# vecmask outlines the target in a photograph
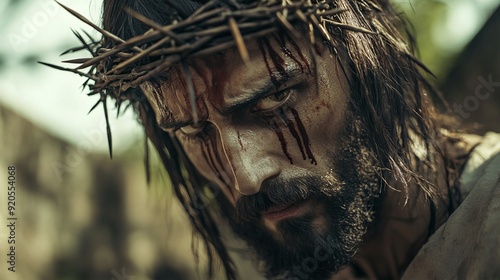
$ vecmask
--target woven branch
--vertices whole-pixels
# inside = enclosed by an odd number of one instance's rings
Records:
[[[108,122],[106,100],[109,95],[116,100],[116,106],[120,107],[122,101],[132,98],[126,93],[142,84],[160,75],[174,65],[181,63],[188,81],[188,85],[193,83],[185,62],[188,58],[210,54],[222,51],[232,47],[236,47],[243,61],[247,62],[250,58],[244,41],[265,36],[283,29],[296,38],[305,36],[293,27],[297,23],[303,23],[308,29],[310,43],[315,44],[315,33],[321,34],[324,39],[334,45],[333,39],[327,31],[328,25],[358,32],[373,33],[369,30],[335,21],[333,17],[345,11],[335,7],[334,0],[298,0],[261,0],[243,7],[232,0],[210,0],[186,19],[180,19],[164,26],[157,23],[129,8],[124,11],[151,29],[138,36],[125,40],[99,27],[75,11],[59,3],[67,11],[102,34],[102,40],[97,41],[87,34],[89,43],[79,33],[72,31],[83,45],[67,50],[64,54],[86,50],[92,57],[69,60],[64,62],[79,65],[75,68],[67,68],[47,63],[42,64],[61,70],[71,72],[87,78],[83,86],[90,89],[89,95],[100,94],[100,99],[91,111],[102,103],[105,111],[106,121]],[[191,102],[195,102],[194,87],[188,87]],[[111,137],[108,125],[108,137],[111,152]],[[193,111],[195,124],[198,119]],[[88,68],[87,72],[82,71]]]
[[[309,32],[319,32],[327,41],[333,41],[327,31],[327,25],[332,25],[359,32],[371,32],[361,28],[340,23],[332,20],[331,16],[339,14],[344,11],[333,7],[333,0],[320,1],[316,4],[309,1],[295,1],[285,0],[261,1],[241,9],[236,10],[230,5],[225,5],[216,0],[208,2],[192,15],[184,20],[163,26],[130,9],[126,8],[126,12],[150,28],[147,32],[128,40],[124,40],[97,26],[75,11],[61,4],[63,8],[102,34],[103,38],[99,43],[88,36],[91,42],[86,43],[83,37],[74,32],[83,45],[66,51],[65,53],[87,50],[93,57],[70,60],[65,62],[79,64],[75,69],[56,67],[57,69],[76,73],[90,79],[91,93],[105,93],[117,99],[126,99],[122,94],[159,74],[175,64],[190,57],[205,55],[224,50],[232,47],[236,47],[245,63],[250,59],[244,41],[254,38],[264,36],[282,29],[297,37],[302,35],[294,28],[294,23],[301,22],[314,27]],[[105,39],[117,43],[111,48],[104,48],[102,44]],[[85,73],[81,71],[89,66],[91,71]],[[310,34],[309,38],[314,38],[314,34]]]

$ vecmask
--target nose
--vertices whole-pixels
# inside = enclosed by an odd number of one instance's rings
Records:
[[[273,158],[273,154],[270,150],[269,139],[265,133],[258,133],[257,131],[248,129],[240,129],[232,127],[228,128],[217,129],[222,147],[223,156],[227,159],[226,163],[228,166],[224,169],[229,170],[233,173],[234,187],[241,195],[251,195],[257,193],[260,189],[262,184],[265,180],[279,175],[280,169],[277,161]]]

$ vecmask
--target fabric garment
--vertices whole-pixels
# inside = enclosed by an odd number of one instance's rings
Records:
[[[450,217],[429,239],[410,264],[403,276],[402,280],[417,279],[500,279],[500,134],[488,133],[472,152],[464,168],[461,178],[461,190],[463,197],[463,202]]]

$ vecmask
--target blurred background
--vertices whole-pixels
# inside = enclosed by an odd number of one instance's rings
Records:
[[[73,74],[54,70],[35,63],[41,61],[56,63],[64,59],[78,58],[79,54],[59,57],[63,51],[79,44],[71,30],[84,30],[97,37],[96,32],[72,16],[50,0],[1,0],[0,5],[0,81],[0,169],[0,253],[0,279],[10,280],[65,279],[128,279],[204,279],[204,259],[201,255],[198,267],[191,251],[191,231],[186,217],[172,196],[167,177],[153,158],[153,176],[151,185],[147,186],[143,163],[144,143],[142,132],[130,110],[115,118],[116,112],[111,111],[111,127],[113,135],[114,157],[109,159],[104,118],[100,109],[87,113],[98,97],[89,97],[79,87],[85,80]],[[480,133],[492,130],[500,131],[500,85],[500,21],[499,0],[393,0],[406,15],[416,31],[420,57],[436,76],[432,81],[442,90],[451,110],[466,127]],[[9,272],[7,260],[8,245],[7,210],[7,166],[16,165],[16,220],[16,273]],[[97,23],[100,17],[101,1],[61,1]],[[242,250],[240,244],[232,244],[243,279],[260,279],[251,267],[251,257]]]

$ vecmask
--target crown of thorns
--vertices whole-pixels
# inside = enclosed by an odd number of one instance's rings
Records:
[[[127,93],[141,84],[150,80],[176,63],[183,63],[188,58],[219,52],[232,47],[236,47],[243,61],[249,61],[249,55],[245,44],[245,40],[261,37],[283,29],[296,38],[303,37],[293,25],[298,22],[304,23],[309,29],[309,39],[314,45],[316,32],[322,35],[323,39],[333,44],[333,39],[327,30],[328,25],[354,31],[372,33],[368,30],[333,20],[333,16],[346,11],[336,7],[333,0],[263,0],[244,5],[239,4],[232,0],[211,0],[198,8],[192,15],[184,19],[180,17],[167,25],[161,25],[129,8],[125,8],[125,12],[147,26],[149,30],[142,34],[125,40],[101,28],[77,12],[59,3],[67,11],[96,30],[102,35],[102,39],[97,41],[84,31],[88,41],[78,32],[72,31],[83,45],[67,50],[63,54],[86,50],[92,57],[63,61],[67,63],[78,64],[77,68],[67,68],[47,63],[40,63],[60,70],[72,72],[87,78],[82,87],[90,89],[89,96],[100,95],[100,99],[89,111],[93,111],[99,104],[103,104],[108,131],[108,142],[111,156],[111,139],[106,102],[108,95],[116,100],[119,115],[121,102],[130,98]],[[193,87],[188,87],[190,103],[195,107],[195,93]],[[189,86],[191,77],[184,67]]]

